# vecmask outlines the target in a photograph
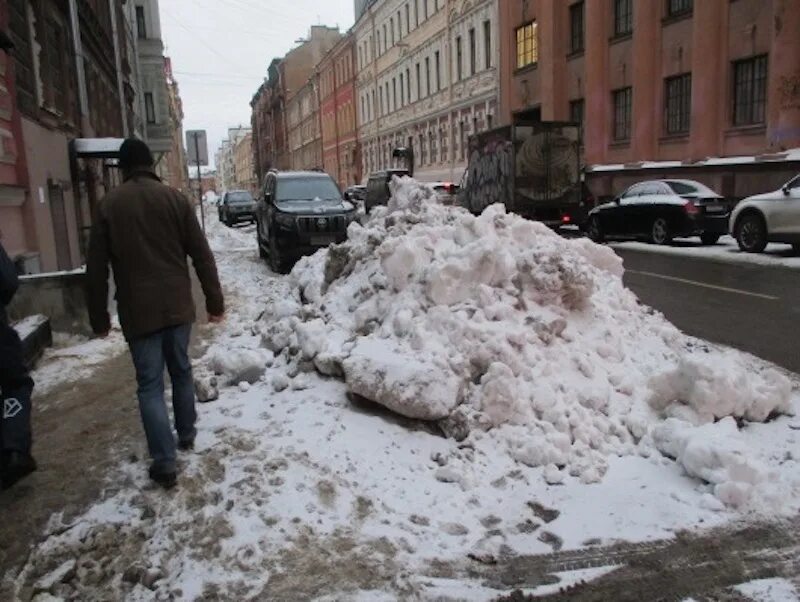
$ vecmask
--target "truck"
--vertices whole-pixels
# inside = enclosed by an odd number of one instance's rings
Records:
[[[516,118],[512,124],[473,135],[468,140],[469,153],[468,166],[461,183],[459,203],[476,215],[492,204],[503,203],[509,211],[555,228],[567,225],[582,225],[592,205],[583,183],[581,160],[581,127],[576,123],[531,121]]]

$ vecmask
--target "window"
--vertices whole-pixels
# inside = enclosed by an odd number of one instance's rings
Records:
[[[570,53],[577,53],[584,50],[584,41],[585,31],[584,27],[585,4],[583,0],[574,4],[570,5],[569,9],[570,17]]]
[[[693,0],[667,0],[667,12],[668,16],[672,17],[692,12],[693,8]]]
[[[615,36],[623,36],[631,33],[633,28],[632,23],[632,13],[633,9],[632,4],[632,0],[614,0],[614,32]]]
[[[393,106],[394,110],[396,110],[398,106],[397,101],[397,93],[396,78],[392,78],[392,86],[393,102]]]
[[[428,4],[429,0],[422,0],[424,7],[424,19],[428,21],[429,15],[428,8]]]
[[[144,96],[145,102],[146,120],[148,124],[156,124],[156,119],[154,102],[154,98],[152,92],[145,92]]]
[[[59,20],[48,16],[45,20],[45,41],[41,56],[43,62],[47,69],[43,71],[42,77],[44,100],[49,108],[65,114],[69,111],[67,92],[69,88],[68,75],[69,71],[68,60],[66,26]]]
[[[613,107],[614,111],[613,130],[613,138],[617,141],[625,141],[630,139],[631,127],[632,95],[632,87],[627,87],[613,92]]]
[[[430,129],[429,134],[429,140],[431,163],[433,164],[437,163],[437,157],[436,140],[434,131]]]
[[[751,58],[733,62],[734,74],[733,105],[733,125],[738,126],[764,123],[765,119],[767,76],[767,54]]]
[[[139,39],[147,39],[147,30],[146,25],[145,10],[144,6],[136,6],[135,10],[136,14],[137,31],[137,35]]]
[[[386,108],[386,114],[389,114],[390,110],[390,97],[389,92],[390,92],[389,88],[389,84],[388,80],[385,84],[385,88]]]
[[[405,7],[406,29],[407,34],[410,33],[411,29],[410,14],[410,5],[406,3]]]
[[[665,128],[667,134],[676,134],[689,132],[690,126],[691,104],[691,74],[685,74],[668,78],[667,77],[665,85]]]
[[[581,139],[583,136],[584,116],[585,108],[585,103],[584,99],[577,99],[569,102],[569,108],[570,122],[579,124],[581,132]]]
[[[440,52],[436,50],[435,55],[435,70],[436,86],[436,90],[438,93],[441,89],[441,83],[440,56]]]
[[[421,70],[420,63],[416,63],[416,73],[417,95],[418,101],[422,96],[421,92],[422,88],[421,77]]]
[[[407,94],[408,102],[410,103],[412,102],[411,89],[411,74],[410,69],[406,69],[406,78]]]
[[[361,98],[361,117],[362,121],[366,122],[367,121],[365,105],[365,100],[363,96]]]
[[[419,21],[420,23],[419,16],[420,12],[419,11],[419,0],[415,0],[415,28],[419,27]]]
[[[484,61],[485,69],[490,69],[492,65],[492,55],[491,32],[491,22],[487,20],[483,22],[484,48]]]
[[[383,26],[383,38],[384,42],[383,47],[384,52],[386,52],[388,48],[388,43],[387,26],[385,23]]]
[[[390,24],[389,26],[391,34],[391,46],[394,46],[396,42],[395,35],[394,17],[390,18]]]
[[[538,52],[537,25],[534,21],[516,29],[517,63],[517,70],[538,62]]]
[[[431,79],[430,62],[430,58],[426,56],[425,61],[426,83],[426,96],[431,94]]]
[[[380,56],[381,42],[381,35],[379,30],[377,33],[376,31],[376,41],[377,39],[376,54],[378,56]]]
[[[400,99],[401,103],[401,107],[405,105],[405,91],[404,80],[404,76],[402,73],[399,75]]]
[[[379,100],[380,114],[381,116],[385,114],[384,108],[383,93],[383,87],[379,85]]]
[[[456,63],[457,81],[461,81],[463,77],[463,56],[462,39],[460,36],[456,38]]]
[[[470,56],[470,75],[475,75],[476,71],[476,60],[477,56],[476,39],[476,32],[474,28],[469,29]]]
[[[397,15],[397,20],[398,38],[401,39],[403,38],[403,32],[401,16],[401,12],[402,11],[398,10]]]

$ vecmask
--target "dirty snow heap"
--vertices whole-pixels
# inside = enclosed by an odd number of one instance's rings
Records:
[[[790,411],[791,383],[787,377],[741,353],[713,348],[686,336],[638,300],[622,283],[623,263],[613,251],[586,240],[565,240],[543,225],[507,213],[501,205],[490,206],[478,218],[461,209],[439,205],[430,189],[408,179],[394,181],[390,206],[374,210],[364,225],[352,223],[346,242],[299,261],[290,277],[294,296],[270,303],[261,326],[265,347],[301,368],[344,379],[350,392],[410,418],[436,422],[446,434],[460,440],[489,438],[514,459],[530,466],[543,466],[546,480],[558,484],[570,474],[587,483],[602,480],[609,455],[649,455],[656,450],[680,462],[689,474],[710,482],[719,500],[734,506],[744,506],[760,483],[771,479],[768,468],[752,460],[737,441],[738,425]]]

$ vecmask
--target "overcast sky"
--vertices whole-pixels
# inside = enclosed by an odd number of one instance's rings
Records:
[[[212,163],[215,152],[226,135],[228,126],[250,125],[250,100],[267,74],[267,67],[273,58],[282,56],[295,45],[295,39],[308,36],[310,26],[316,24],[339,26],[343,32],[353,24],[353,0],[160,0],[160,7],[163,39],[166,47],[165,53],[172,58],[173,70],[179,85],[185,113],[184,129],[207,129],[209,138],[209,152]]]

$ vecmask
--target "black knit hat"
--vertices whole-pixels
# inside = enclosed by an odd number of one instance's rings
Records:
[[[154,162],[152,154],[146,143],[138,139],[130,138],[124,141],[120,148],[119,161],[119,165],[122,170],[130,171],[136,168],[148,168],[152,167]]]

